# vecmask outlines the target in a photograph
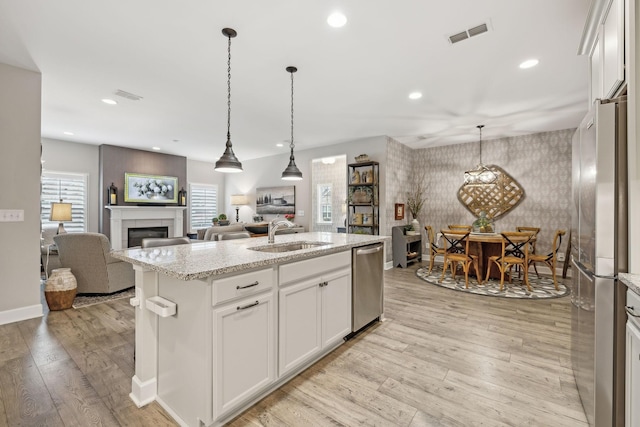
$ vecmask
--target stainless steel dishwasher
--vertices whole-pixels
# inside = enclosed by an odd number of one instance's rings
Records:
[[[377,319],[379,320],[383,313],[383,263],[384,247],[383,243],[377,243],[375,244],[358,247],[352,249],[352,332],[349,337],[353,336],[357,332],[365,326]]]

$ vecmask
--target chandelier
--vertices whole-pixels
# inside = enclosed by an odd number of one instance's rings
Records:
[[[480,137],[479,138],[479,158],[480,162],[474,169],[466,171],[464,174],[464,185],[467,186],[494,185],[497,179],[497,175],[491,170],[486,167],[482,162],[482,129],[485,125],[478,125]]]

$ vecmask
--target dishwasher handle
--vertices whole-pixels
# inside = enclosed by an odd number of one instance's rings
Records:
[[[370,247],[362,248],[357,248],[355,252],[356,256],[360,255],[364,255],[376,253],[382,250],[383,246],[384,245],[379,245],[369,248]]]

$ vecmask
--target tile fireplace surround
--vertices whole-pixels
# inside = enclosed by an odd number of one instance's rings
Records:
[[[183,235],[183,218],[186,207],[182,206],[105,206],[106,209],[110,210],[110,238],[112,249],[117,250],[127,248],[128,228],[167,226],[169,237],[179,237]]]

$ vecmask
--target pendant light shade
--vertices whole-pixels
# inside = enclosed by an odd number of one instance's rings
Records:
[[[298,168],[295,163],[294,152],[294,138],[293,134],[294,124],[294,115],[293,96],[294,92],[293,79],[293,75],[297,70],[297,68],[293,66],[286,67],[286,71],[290,73],[291,77],[291,131],[290,154],[290,160],[288,165],[282,174],[282,179],[285,180],[297,181],[303,179],[302,172]]]
[[[472,186],[493,185],[497,179],[497,177],[495,173],[482,164],[482,129],[485,125],[478,125],[477,127],[479,130],[480,136],[479,140],[480,148],[480,161],[476,168],[465,172],[464,177],[464,185],[468,186]]]
[[[228,79],[227,83],[228,91],[228,98],[227,102],[228,110],[227,133],[227,138],[225,151],[215,165],[215,170],[220,172],[231,173],[242,172],[242,165],[233,152],[230,133],[231,100],[231,86],[230,82],[231,74],[231,69],[230,65],[231,61],[231,38],[236,37],[237,33],[236,31],[230,28],[224,28],[221,33],[228,38]]]

